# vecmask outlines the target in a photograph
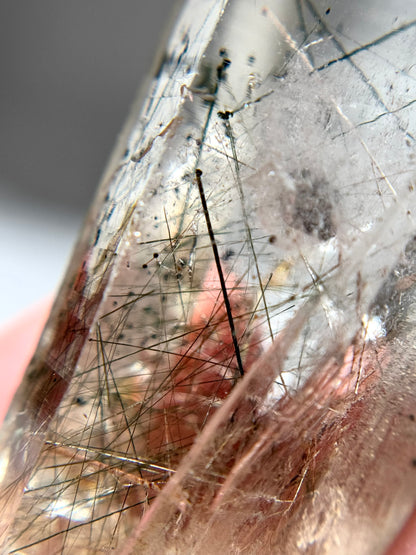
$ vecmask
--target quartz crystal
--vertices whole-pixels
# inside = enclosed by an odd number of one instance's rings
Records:
[[[97,553],[384,553],[416,503],[416,309],[415,160],[416,116],[416,3],[409,1],[363,0],[188,0],[182,9],[139,110],[134,109],[108,166],[42,339],[8,414],[1,436],[0,522],[4,552],[24,554]]]

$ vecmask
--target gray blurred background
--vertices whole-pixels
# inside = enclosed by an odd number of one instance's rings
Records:
[[[38,0],[34,2],[19,0],[3,0],[0,4],[0,246],[2,252],[0,262],[0,326],[28,305],[56,290],[81,224],[117,135],[122,126],[141,80],[149,70],[174,6],[173,0],[136,1],[132,0]]]

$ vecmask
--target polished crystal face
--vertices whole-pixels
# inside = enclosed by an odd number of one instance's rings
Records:
[[[416,7],[413,2],[360,1],[205,1],[190,0],[184,7],[140,113],[133,113],[110,164],[36,356],[12,406],[2,434],[2,518],[5,545],[9,551],[28,554],[59,553],[382,553],[407,517],[416,499],[414,306],[416,273],[415,205]]]

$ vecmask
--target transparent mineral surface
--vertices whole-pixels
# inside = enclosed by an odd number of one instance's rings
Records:
[[[415,154],[416,122],[416,3],[381,0],[188,1],[182,9],[141,109],[134,111],[110,162],[37,353],[18,392],[2,431],[0,510],[4,552],[25,554],[160,553],[383,553],[411,512],[416,502],[416,309]]]

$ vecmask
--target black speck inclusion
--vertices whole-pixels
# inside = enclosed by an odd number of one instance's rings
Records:
[[[325,241],[335,236],[335,228],[332,217],[332,205],[327,193],[327,187],[316,181],[311,184],[306,182],[297,186],[293,217],[293,226],[304,231],[310,235],[316,234],[320,240]]]

